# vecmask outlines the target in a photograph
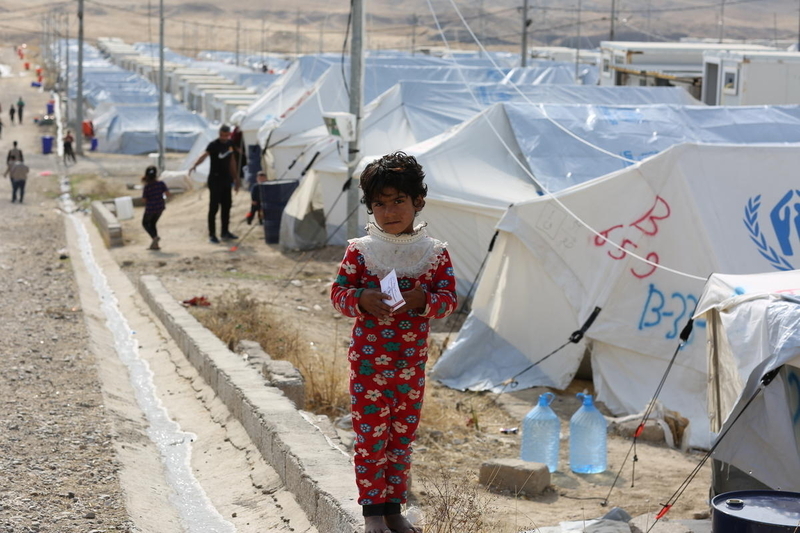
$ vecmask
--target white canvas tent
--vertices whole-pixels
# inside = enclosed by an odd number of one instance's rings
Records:
[[[678,344],[678,336],[697,303],[707,276],[712,272],[748,273],[793,268],[800,250],[800,240],[787,209],[796,202],[796,170],[800,164],[800,145],[709,145],[681,144],[637,165],[558,193],[561,205],[551,196],[517,203],[508,209],[497,226],[499,233],[477,289],[470,314],[457,339],[436,364],[432,377],[456,389],[500,389],[501,383],[565,342],[598,305],[602,310],[586,336],[598,398],[617,414],[641,412],[652,396]],[[706,409],[707,380],[704,321],[698,321],[690,341],[679,353],[659,400],[691,421],[688,445],[708,448],[711,436]],[[565,349],[517,378],[521,388],[539,385],[563,388],[571,381],[584,354],[584,345],[569,344]],[[431,228],[431,234],[449,239],[454,257],[464,242],[454,243],[439,226]],[[576,220],[575,216],[625,250],[614,247]],[[633,257],[633,253],[672,270],[656,268]]]
[[[679,88],[625,88],[569,85],[534,85],[514,87],[508,84],[471,84],[415,80],[399,82],[366,106],[361,126],[360,147],[362,153],[379,155],[410,146],[433,137],[474,116],[491,105],[500,102],[573,103],[606,105],[698,104],[687,92]],[[307,146],[309,140],[300,135],[295,136],[297,146],[291,147],[300,153],[290,170],[283,165],[282,179],[304,179],[295,194],[317,199],[318,206],[312,208],[295,198],[286,207],[281,225],[281,246],[288,249],[309,249],[324,243],[341,244],[345,243],[345,232],[340,228],[347,214],[344,202],[335,202],[347,177],[346,146],[321,127],[309,132],[310,139],[323,136],[316,144]],[[302,222],[308,214],[324,208],[325,231],[318,230],[311,224]],[[303,223],[303,230],[293,228],[295,223]],[[311,170],[304,178],[301,172]]]
[[[264,123],[258,132],[259,144],[273,153],[276,171],[279,175],[308,147],[292,137],[301,135],[306,143],[316,141],[327,136],[322,116],[323,112],[349,112],[349,92],[347,78],[343,78],[340,69],[330,68],[292,110],[281,117]],[[412,80],[470,83],[504,83],[509,90],[514,83],[524,90],[531,86],[550,85],[575,86],[572,70],[561,63],[546,63],[535,66],[505,71],[483,66],[470,67],[446,65],[368,65],[364,73],[364,101],[370,103],[401,81]],[[312,141],[312,132],[317,135]]]
[[[708,400],[712,429],[720,432],[721,439],[712,457],[738,468],[774,490],[800,491],[800,359],[800,270],[749,275],[727,275],[715,274],[709,279],[698,305],[697,316],[708,323],[708,369],[709,377]],[[764,376],[778,369],[773,381],[756,394]],[[748,402],[755,394],[755,398],[748,407]]]
[[[424,216],[437,236],[450,241],[461,292],[466,291],[472,283],[485,256],[496,224],[509,205],[537,197],[539,193],[531,175],[549,191],[559,191],[630,166],[634,161],[647,158],[681,142],[731,143],[800,142],[800,106],[719,107],[655,105],[649,106],[539,105],[504,103],[494,105],[471,120],[443,134],[405,149],[418,158],[426,172],[430,192]]]

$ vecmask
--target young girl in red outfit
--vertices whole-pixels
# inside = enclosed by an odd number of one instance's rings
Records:
[[[424,224],[414,225],[415,218],[425,205],[426,187],[422,168],[414,157],[398,152],[383,157],[369,164],[361,174],[362,201],[376,221],[367,227],[368,235],[350,241],[331,292],[332,303],[339,312],[355,319],[349,351],[351,365],[350,380],[353,426],[357,435],[354,460],[359,497],[358,503],[363,506],[366,533],[420,533],[401,513],[401,505],[407,501],[407,481],[411,460],[411,449],[420,417],[425,384],[425,370],[430,319],[447,317],[457,305],[455,279],[446,244],[428,236]],[[380,291],[380,281],[394,269],[396,273],[405,305],[393,311],[385,301],[390,296]]]

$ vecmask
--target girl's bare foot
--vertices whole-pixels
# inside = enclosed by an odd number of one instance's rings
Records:
[[[388,515],[383,517],[386,526],[390,528],[393,533],[422,533],[422,529],[411,524],[403,514],[395,514],[393,515]]]
[[[369,516],[365,518],[365,533],[391,533],[390,530],[384,522],[384,517],[380,516]]]

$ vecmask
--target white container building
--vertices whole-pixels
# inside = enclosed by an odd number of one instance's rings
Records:
[[[696,98],[700,99],[703,75],[703,54],[707,51],[767,51],[775,49],[760,45],[729,43],[700,43],[670,42],[664,43],[621,41],[602,41],[601,48],[600,86],[680,86],[685,88]]]
[[[703,57],[703,73],[704,79],[701,100],[708,105],[767,105],[800,104],[800,52],[760,51],[706,51]]]

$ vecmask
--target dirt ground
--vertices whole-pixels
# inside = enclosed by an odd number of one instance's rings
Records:
[[[334,312],[329,301],[329,288],[344,248],[332,247],[305,253],[282,253],[276,245],[265,244],[263,230],[242,224],[250,198],[241,192],[233,198],[232,231],[242,237],[236,251],[231,251],[232,243],[217,245],[208,243],[205,219],[208,193],[201,188],[173,198],[159,223],[162,251],[148,251],[149,240],[140,226],[141,212],[137,207],[135,219],[122,222],[126,245],[111,252],[132,279],[144,274],[158,274],[176,299],[183,300],[205,295],[213,305],[208,309],[195,311],[202,321],[203,313],[211,313],[220,298],[242,290],[264,304],[284,322],[295,326],[302,343],[318,353],[329,354],[333,364],[325,370],[339,373],[344,381],[347,364],[345,349],[351,323]],[[568,442],[562,440],[560,471],[553,475],[553,490],[537,498],[487,493],[477,485],[477,473],[484,459],[519,456],[519,435],[500,434],[500,429],[519,426],[523,415],[532,405],[540,389],[508,394],[495,401],[495,395],[459,392],[431,382],[428,387],[415,463],[415,495],[423,505],[432,480],[438,480],[443,471],[457,483],[469,483],[496,512],[493,531],[511,532],[603,515],[608,508],[600,507],[630,447],[630,440],[609,436],[609,471],[599,475],[579,475],[568,472]],[[685,454],[662,445],[638,444],[635,486],[631,488],[631,462],[624,468],[609,501],[609,506],[621,506],[633,515],[657,512],[695,467],[701,456],[698,452]],[[705,467],[668,515],[673,518],[694,518],[706,512],[710,474]],[[556,409],[562,420],[562,437],[566,436],[569,416],[580,406],[574,394],[592,386],[590,382],[577,381],[566,391],[557,391]],[[452,325],[448,320],[433,325],[433,343],[442,343]]]

